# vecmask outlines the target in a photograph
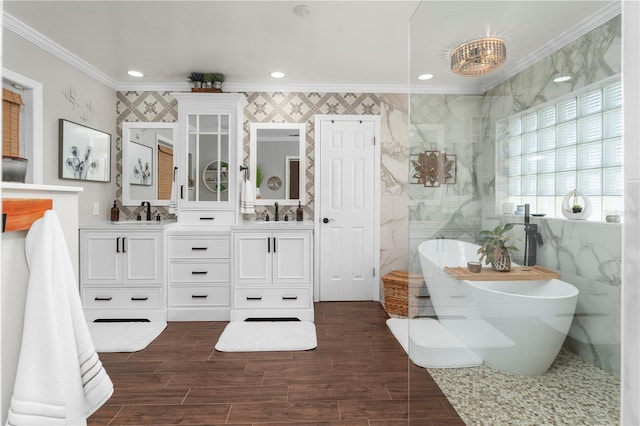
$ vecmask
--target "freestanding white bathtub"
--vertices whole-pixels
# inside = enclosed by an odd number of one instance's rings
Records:
[[[487,365],[504,372],[521,375],[540,375],[546,372],[559,352],[572,322],[578,296],[578,288],[558,279],[530,281],[473,281],[456,279],[444,271],[444,267],[466,266],[467,261],[478,261],[477,245],[457,240],[436,239],[422,242],[418,247],[421,266],[425,280],[438,320],[463,343],[480,356]]]

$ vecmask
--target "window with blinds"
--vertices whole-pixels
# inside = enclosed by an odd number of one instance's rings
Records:
[[[507,145],[498,148],[505,155],[507,180],[507,199],[519,204],[530,203],[532,212],[546,213],[550,217],[563,217],[561,210],[562,201],[566,194],[576,189],[588,197],[594,210],[589,220],[602,220],[606,214],[621,214],[623,207],[623,157],[622,134],[622,87],[619,77],[603,84],[573,94],[556,102],[532,109],[506,119],[498,126],[508,133],[498,139]]]

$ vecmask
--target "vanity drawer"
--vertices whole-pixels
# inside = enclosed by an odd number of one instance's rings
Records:
[[[230,280],[230,264],[229,260],[214,260],[206,262],[171,262],[169,268],[169,279],[170,283],[228,283]]]
[[[206,226],[228,226],[236,224],[236,212],[232,210],[226,211],[198,210],[180,210],[179,220],[181,224],[189,226],[191,225]]]
[[[229,306],[230,298],[230,288],[227,284],[226,286],[174,286],[170,287],[169,296],[169,302],[170,306],[183,306],[187,307],[192,306]]]
[[[307,288],[234,288],[234,299],[233,308],[305,308],[311,306],[311,289]]]
[[[169,239],[169,257],[173,259],[228,259],[230,256],[230,236],[200,237],[189,237],[171,236]]]
[[[98,289],[90,288],[84,288],[83,293],[83,305],[85,309],[156,309],[161,308],[162,302],[161,288],[129,288],[125,289],[117,288],[102,288]]]

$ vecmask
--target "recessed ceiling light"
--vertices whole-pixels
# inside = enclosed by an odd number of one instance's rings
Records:
[[[285,74],[282,72],[279,71],[275,71],[270,74],[271,76],[271,77],[279,79],[285,77]]]
[[[129,70],[128,72],[127,70],[127,74],[133,77],[137,77],[139,78],[144,76],[144,74],[142,72],[133,70]]]
[[[571,80],[571,76],[566,75],[564,76],[560,76],[553,79],[553,82],[559,83],[560,82],[565,82]]]
[[[300,17],[305,17],[309,16],[311,12],[311,8],[309,6],[305,5],[298,5],[293,8],[293,10],[294,14]]]
[[[423,74],[418,76],[418,79],[421,80],[428,80],[433,78],[435,76],[432,74],[430,74],[426,73],[428,74]]]

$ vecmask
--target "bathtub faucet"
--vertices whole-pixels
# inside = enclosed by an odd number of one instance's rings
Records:
[[[537,255],[537,246],[543,244],[542,236],[540,232],[538,232],[537,225],[530,223],[530,205],[525,203],[525,208],[524,223],[512,223],[512,225],[523,225],[525,232],[524,262],[525,266],[532,266],[536,265]]]

